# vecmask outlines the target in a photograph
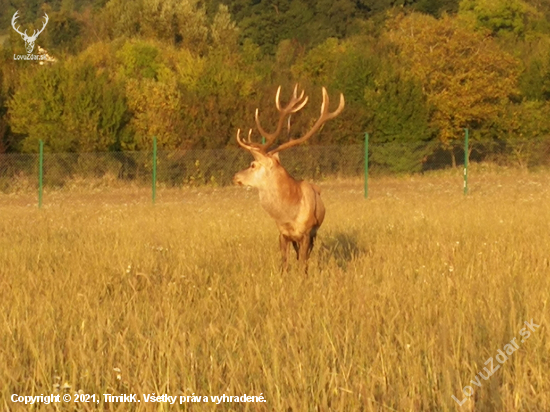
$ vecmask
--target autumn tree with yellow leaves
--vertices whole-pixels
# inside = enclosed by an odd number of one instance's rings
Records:
[[[493,38],[483,31],[475,31],[465,25],[461,25],[457,19],[446,16],[438,19],[422,14],[414,13],[407,16],[399,15],[388,22],[386,36],[399,47],[399,55],[410,68],[411,72],[419,79],[429,102],[435,107],[431,121],[438,130],[440,140],[444,147],[450,150],[457,139],[463,137],[463,128],[479,129],[484,125],[496,121],[503,114],[512,97],[518,94],[517,82],[520,71],[520,62],[509,54],[501,50]],[[456,165],[454,155],[452,165]]]

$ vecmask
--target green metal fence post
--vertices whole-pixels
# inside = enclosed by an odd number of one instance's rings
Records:
[[[465,134],[464,155],[464,195],[468,195],[468,171],[469,149],[469,132],[468,128],[465,128]]]
[[[153,155],[152,182],[152,203],[155,204],[156,197],[156,193],[157,163],[157,138],[153,136]]]
[[[43,140],[39,140],[39,181],[38,202],[38,207],[40,208],[42,207],[43,189]]]
[[[365,158],[364,179],[364,197],[368,199],[368,164],[369,144],[369,133],[365,133],[365,155],[364,153]]]

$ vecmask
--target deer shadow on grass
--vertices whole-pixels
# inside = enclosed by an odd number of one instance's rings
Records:
[[[320,265],[326,266],[333,260],[340,269],[346,269],[348,264],[352,261],[365,254],[367,252],[358,245],[358,236],[356,231],[350,232],[333,232],[326,234],[319,240],[318,259]]]

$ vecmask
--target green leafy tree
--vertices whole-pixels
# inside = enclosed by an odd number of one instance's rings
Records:
[[[550,61],[542,61],[537,59],[530,62],[520,78],[520,83],[523,94],[530,100],[537,100],[541,101],[546,100],[550,100]]]
[[[21,75],[20,85],[8,104],[10,124],[14,133],[26,135],[17,148],[23,152],[35,152],[39,140],[43,140],[50,151],[60,152],[73,151],[77,149],[74,138],[66,134],[62,126],[62,120],[65,98],[63,91],[64,70],[60,65],[43,69],[35,66],[32,70],[28,70]]]
[[[20,17],[18,20],[19,24],[26,25],[34,23],[38,19],[42,17],[41,11],[42,1],[38,0],[2,0],[0,3],[0,29],[8,29],[11,25],[11,20],[14,13],[19,10]]]
[[[460,15],[472,18],[476,23],[478,27],[487,28],[492,34],[501,34],[512,33],[518,36],[524,36],[526,29],[526,23],[529,18],[534,18],[539,17],[535,8],[520,0],[462,0],[460,4]]]
[[[163,64],[160,57],[161,51],[155,44],[145,41],[128,41],[116,52],[116,56],[120,63],[121,74],[124,78],[141,79],[156,79]]]
[[[494,140],[496,144],[492,151],[492,157],[497,161],[503,161],[507,164],[511,164],[526,168],[534,166],[549,164],[550,144],[550,101],[524,101],[518,104],[509,105],[505,114],[493,130],[488,131],[494,133]]]
[[[229,144],[234,144],[235,133],[237,128],[244,128],[253,118],[253,105],[258,105],[257,97],[263,88],[261,84],[263,77],[261,68],[257,68],[257,63],[249,65],[242,54],[228,54],[221,50],[206,57],[204,64],[204,70],[199,79],[195,90],[189,90],[187,96],[185,104],[185,130],[194,141],[193,147],[212,148],[224,147]]]
[[[80,50],[80,45],[81,41],[80,37],[82,30],[82,23],[79,21],[67,11],[63,11],[59,12],[52,12],[48,13],[49,17],[46,34],[46,46],[49,52],[54,53],[65,52],[74,53]]]
[[[212,42],[214,48],[225,48],[227,51],[236,52],[238,43],[238,29],[235,23],[232,19],[227,6],[220,3],[218,11],[214,17],[210,29],[210,34]]]
[[[550,37],[543,37],[537,41],[522,49],[525,68],[520,77],[520,86],[523,96],[530,100],[546,101],[550,100]]]
[[[345,46],[339,42],[337,38],[329,38],[324,42],[311,50],[303,59],[292,68],[294,75],[299,78],[307,78],[321,84],[328,84],[335,77],[337,65],[340,58],[345,55]]]
[[[48,67],[36,66],[23,74],[18,88],[8,103],[10,124],[14,132],[24,136],[18,149],[25,152],[35,152],[39,140],[44,140],[47,150],[58,152],[85,151],[102,151],[116,148],[117,144],[121,137],[127,117],[127,110],[124,96],[121,87],[114,81],[109,78],[106,72],[99,72],[87,61],[68,60],[65,65],[55,65]]]
[[[144,150],[151,147],[153,136],[157,137],[160,147],[167,149],[173,149],[179,145],[179,140],[182,134],[180,124],[181,96],[177,73],[182,71],[177,58],[177,53],[173,47],[152,41],[138,40],[131,40],[125,42],[116,53],[116,68],[117,76],[125,83],[125,93],[128,103],[128,108],[131,115],[129,126],[132,132],[121,143],[121,150]],[[189,52],[182,51],[183,55],[189,57]]]
[[[332,95],[342,91],[346,100],[346,107],[342,114],[327,126],[327,131],[323,130],[312,138],[312,142],[328,144],[353,143],[360,142],[365,131],[372,127],[371,103],[365,100],[365,88],[373,88],[375,80],[382,68],[382,62],[376,48],[384,46],[375,46],[372,38],[365,36],[358,36],[348,40],[340,41],[332,37],[314,48],[292,68],[292,72],[297,80],[305,85],[320,86],[326,86]],[[305,118],[315,118],[320,104],[320,92],[310,93],[312,110]],[[306,123],[299,125],[302,130],[307,130],[310,124]]]
[[[137,80],[133,79],[127,82],[126,93],[132,115],[130,122],[135,138],[131,141],[123,142],[122,148],[126,150],[145,150],[151,148],[153,136],[157,138],[160,148],[172,150],[180,146],[182,137],[182,123],[180,114],[181,108],[181,95],[174,81],[165,82],[148,79]]]
[[[375,81],[375,88],[365,88],[365,99],[372,113],[372,122],[371,129],[372,135],[371,158],[374,166],[381,169],[399,173],[420,171],[428,156],[434,152],[436,134],[430,125],[430,107],[418,81],[393,71],[386,71]],[[388,78],[383,76],[388,74]]]
[[[459,7],[459,0],[416,0],[412,6],[412,8],[416,11],[428,14],[439,17],[444,13],[454,13],[458,11]]]
[[[205,50],[208,31],[205,9],[198,0],[138,0],[130,2],[123,0],[110,0],[106,5],[102,14],[103,29],[111,37],[129,37],[140,36],[165,42],[171,45],[176,45],[197,51]]]
[[[241,30],[241,39],[249,39],[259,45],[266,54],[274,55],[280,42],[289,39],[296,40],[308,48],[314,47],[330,37],[342,38],[358,31],[360,13],[357,2],[350,0],[324,1],[302,0],[278,0],[271,2],[263,1],[255,2],[241,0],[227,3]]]
[[[223,147],[234,139],[235,125],[242,128],[246,123],[240,120],[251,102],[250,96],[256,92],[262,76],[254,57],[258,51],[250,44],[244,46],[241,51],[237,42],[236,29],[223,8],[215,18],[212,27],[213,42],[208,54],[202,57],[186,49],[171,46],[152,41],[138,40],[125,42],[117,52],[117,76],[125,81],[127,98],[131,116],[130,125],[133,137],[123,143],[124,150],[139,150],[149,147],[152,137],[156,136],[160,146],[166,149],[202,147],[209,148]]]
[[[79,151],[102,151],[115,149],[119,143],[127,115],[127,107],[124,95],[124,91],[120,84],[111,80],[105,71],[99,71],[87,61],[70,61],[66,64],[67,76],[63,85],[65,105],[62,118],[63,126],[66,133],[73,137]]]

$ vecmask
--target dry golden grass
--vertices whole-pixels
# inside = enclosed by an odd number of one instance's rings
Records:
[[[101,397],[100,404],[57,403],[58,410],[326,411],[550,411],[550,347],[547,304],[550,293],[550,175],[546,172],[528,174],[512,171],[480,171],[472,179],[470,196],[462,196],[460,176],[454,172],[402,178],[381,178],[371,181],[369,200],[364,200],[361,181],[325,182],[322,186],[327,215],[314,251],[308,278],[298,273],[279,274],[278,230],[258,204],[256,192],[239,188],[160,190],[156,206],[152,207],[148,189],[120,188],[113,192],[46,191],[43,210],[36,209],[34,197],[0,195],[0,408],[8,412],[32,408],[11,401],[11,394],[30,395],[83,392]],[[531,319],[542,326],[487,380],[480,379],[481,387],[470,384],[489,357],[494,357]],[[211,403],[173,405],[143,402],[142,395],[263,395],[268,403]],[[104,403],[104,394],[137,394],[140,404]],[[475,394],[460,408],[451,395],[463,400],[462,387],[472,385]],[[51,405],[38,405],[33,410],[55,410]]]

